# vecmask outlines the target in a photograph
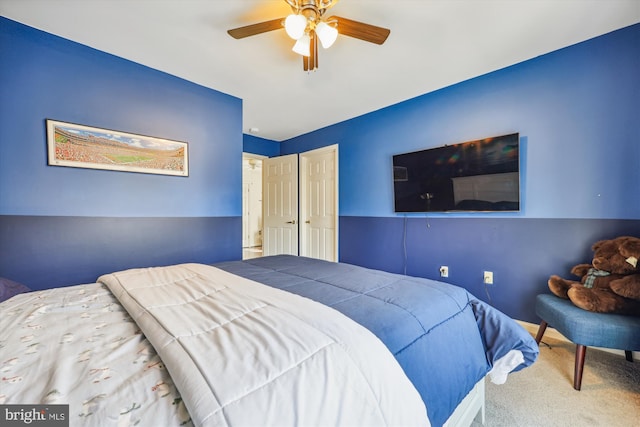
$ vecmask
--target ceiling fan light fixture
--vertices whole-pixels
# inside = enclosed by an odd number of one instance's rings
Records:
[[[298,39],[292,49],[296,53],[308,57],[310,56],[310,44],[311,40],[309,35],[305,33],[303,36]]]
[[[276,30],[285,29],[288,36],[297,41],[291,49],[296,53],[303,56],[303,71],[312,71],[318,68],[318,43],[326,50],[333,45],[338,35],[350,37],[380,45],[385,42],[390,33],[389,29],[337,16],[326,17],[326,12],[340,0],[284,0],[292,9],[288,16],[248,25],[228,30],[228,34],[235,39],[239,39]]]
[[[286,17],[285,22],[285,29],[288,36],[295,40],[300,39],[304,35],[307,24],[307,20],[305,16],[298,14],[291,14]]]
[[[323,21],[318,23],[315,29],[315,31],[321,43],[322,47],[326,49],[332,46],[336,40],[338,35],[338,30],[330,25]]]

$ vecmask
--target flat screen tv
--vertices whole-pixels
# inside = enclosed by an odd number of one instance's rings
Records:
[[[519,133],[506,135],[433,148],[393,156],[393,167],[395,212],[520,211],[519,144]]]

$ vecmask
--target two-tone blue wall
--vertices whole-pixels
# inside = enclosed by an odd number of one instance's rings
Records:
[[[359,117],[283,142],[281,154],[300,152],[332,144],[339,144],[340,261],[437,279],[440,265],[449,265],[449,282],[461,285],[515,318],[537,322],[533,307],[535,294],[548,291],[546,281],[551,274],[567,276],[572,265],[590,260],[590,245],[598,240],[628,234],[640,236],[640,24],[630,27]],[[402,215],[393,213],[393,188],[391,158],[394,154],[503,134],[520,132],[522,148],[522,209],[520,213]],[[494,271],[495,285],[485,289],[482,280],[483,269]]]
[[[242,102],[238,99],[2,18],[0,20],[0,274],[38,289],[94,281],[100,274],[124,268],[194,261],[207,262],[241,258],[241,154],[243,150],[269,156],[298,152],[339,143],[340,167],[340,260],[390,271],[437,278],[439,265],[450,266],[449,282],[462,285],[515,318],[537,322],[532,306],[535,294],[545,291],[549,274],[567,275],[571,265],[590,259],[589,245],[597,240],[623,234],[640,235],[640,50],[640,24],[281,143],[242,134]],[[400,215],[393,213],[391,158],[393,154],[512,132],[522,134],[522,212],[515,214],[456,214]],[[191,175],[187,178],[47,166],[45,124],[47,118],[189,142]],[[482,270],[494,270],[496,284],[486,290],[481,283]]]
[[[100,274],[124,268],[187,262],[211,262],[241,258],[241,214],[242,103],[240,99],[227,95],[0,17],[0,275],[26,284],[37,289],[95,281]],[[45,123],[47,118],[104,128],[189,142],[189,177],[181,177],[47,166]]]

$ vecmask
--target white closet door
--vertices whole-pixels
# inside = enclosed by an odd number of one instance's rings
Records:
[[[337,145],[334,145],[300,154],[301,208],[301,242],[300,247],[301,255],[331,261],[338,261],[338,168]]]
[[[298,154],[263,159],[263,252],[265,256],[270,255],[285,254],[298,255]]]

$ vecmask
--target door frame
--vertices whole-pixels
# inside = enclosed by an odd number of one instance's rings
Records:
[[[244,186],[245,182],[244,177],[244,166],[245,160],[252,159],[258,160],[261,162],[269,157],[262,155],[245,152],[242,152],[242,190],[244,194]],[[243,193],[242,202],[243,200],[242,213],[242,222],[243,226],[242,235],[242,246],[244,250],[244,232],[245,234],[244,225],[246,220],[245,216],[244,195]],[[262,200],[262,184],[259,187],[259,200]],[[263,212],[260,212],[261,217]],[[260,231],[262,235],[262,228]]]

